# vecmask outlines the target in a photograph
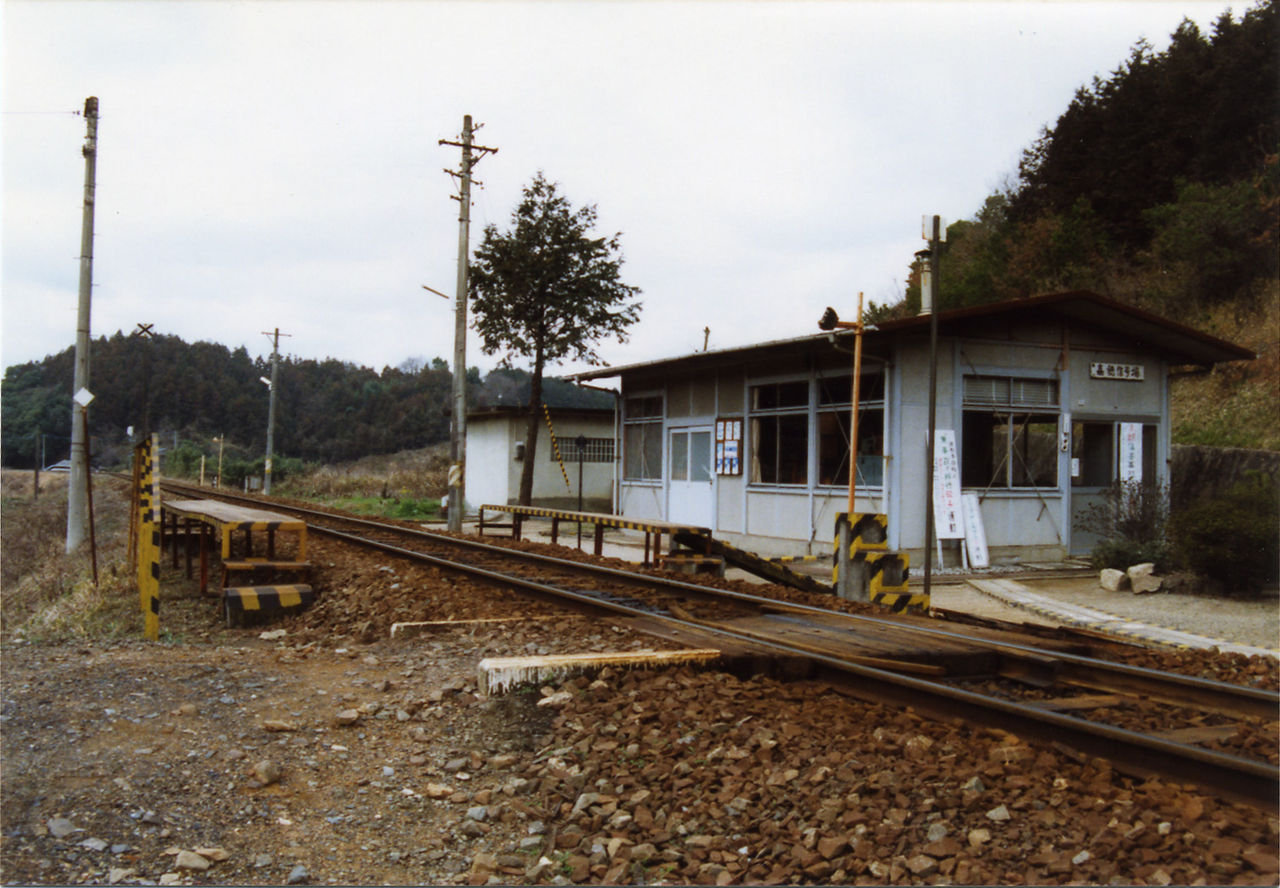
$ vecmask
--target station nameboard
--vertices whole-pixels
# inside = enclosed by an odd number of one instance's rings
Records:
[[[1143,364],[1125,364],[1105,362],[1090,362],[1090,378],[1126,381],[1143,381],[1145,377]]]

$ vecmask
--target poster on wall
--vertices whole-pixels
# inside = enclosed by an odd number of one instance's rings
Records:
[[[954,430],[939,429],[935,431],[933,478],[933,496],[935,532],[938,539],[959,539],[965,536],[963,516],[961,510],[961,493],[957,446]]]
[[[742,474],[741,445],[743,421],[739,417],[729,419],[718,419],[715,424],[715,474],[720,475],[738,475]]]
[[[1119,481],[1124,482],[1132,482],[1139,483],[1143,480],[1142,475],[1143,456],[1142,451],[1142,436],[1143,424],[1122,422],[1120,426],[1119,459]]]

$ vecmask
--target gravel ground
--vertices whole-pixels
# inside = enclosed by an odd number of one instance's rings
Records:
[[[1277,884],[1279,821],[1255,809],[1211,798],[1189,787],[1125,777],[1103,763],[996,730],[924,721],[909,710],[853,702],[824,686],[709,670],[615,671],[488,699],[477,695],[476,665],[485,656],[660,648],[655,639],[464,580],[316,539],[312,551],[322,598],[311,610],[268,626],[230,630],[187,580],[166,569],[161,624],[167,643],[34,644],[6,633],[1,649],[0,867],[6,884],[548,884],[591,883],[1118,884]],[[1276,660],[1198,652],[1137,652],[1135,663],[1273,688],[1280,682]],[[467,624],[401,643],[386,640],[391,621],[509,619],[509,623]]]

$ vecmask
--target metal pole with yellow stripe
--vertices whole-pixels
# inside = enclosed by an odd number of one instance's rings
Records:
[[[158,639],[159,609],[160,509],[158,466],[158,437],[152,435],[139,444],[134,458],[138,466],[137,476],[138,528],[137,538],[138,552],[138,582],[145,637],[153,641]]]
[[[549,432],[551,445],[565,482],[567,491],[572,491],[572,487],[564,464],[561,456],[548,407],[544,401],[542,404],[546,422]]]

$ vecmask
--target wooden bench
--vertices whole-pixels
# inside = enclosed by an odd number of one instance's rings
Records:
[[[228,627],[243,625],[246,614],[275,613],[304,608],[314,602],[316,596],[312,587],[308,585],[272,585],[262,586],[229,587],[222,590],[222,601]]]
[[[231,560],[234,539],[239,536],[244,552],[243,561],[253,561],[254,532],[265,534],[265,561],[277,561],[277,534],[283,532],[294,535],[294,563],[306,563],[306,525],[304,521],[268,511],[212,500],[162,500],[160,530],[162,551],[166,536],[173,538],[175,566],[177,562],[179,539],[188,541],[187,574],[191,576],[190,541],[195,540],[199,542],[200,574],[200,590],[205,593],[208,587],[209,557],[210,544],[216,539],[220,547],[219,554],[224,562]]]
[[[712,532],[710,528],[657,520],[639,520],[609,514],[531,506],[483,504],[479,508],[478,532],[482,537],[486,528],[511,529],[513,539],[520,539],[523,520],[527,518],[549,518],[551,522],[551,543],[557,543],[560,521],[594,525],[594,555],[602,555],[605,528],[632,529],[644,533],[644,559],[642,563],[646,566],[662,562],[661,541],[664,534],[674,543],[674,534],[682,532],[706,540],[708,555]],[[485,522],[485,510],[510,514],[512,523]],[[650,556],[652,542],[652,562]]]

